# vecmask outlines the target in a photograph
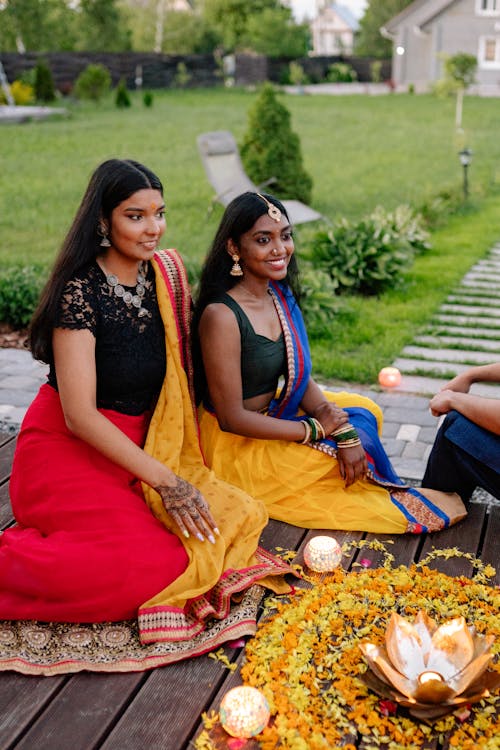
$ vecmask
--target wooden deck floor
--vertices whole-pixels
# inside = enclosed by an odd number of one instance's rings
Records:
[[[238,672],[232,673],[207,656],[197,658],[144,673],[118,674],[81,673],[54,677],[30,677],[11,672],[0,673],[0,750],[95,750],[187,750],[201,729],[200,718],[202,711],[217,710],[224,693],[239,682]],[[376,536],[379,540],[394,539],[391,549],[398,564],[408,564],[419,559],[434,547],[444,548],[457,546],[462,550],[474,553],[497,568],[496,584],[500,584],[500,508],[496,507],[488,514],[486,505],[471,505],[468,519],[459,525],[439,534],[424,536]],[[270,550],[278,547],[297,550],[300,562],[301,550],[312,532],[274,521],[265,528],[261,545]],[[0,434],[0,529],[13,523],[8,494],[8,481],[15,443],[14,437]],[[465,558],[436,561],[436,567],[448,574],[472,575],[472,567]],[[374,537],[368,534],[339,532],[334,535],[340,542]],[[231,660],[242,660],[243,653],[226,648],[226,653]],[[370,551],[373,567],[382,563],[378,553]],[[250,740],[244,744],[243,750],[253,750],[257,744]],[[428,745],[435,750],[442,750],[438,745]],[[361,738],[358,745],[361,750],[365,747]],[[349,563],[356,561],[356,551]],[[230,747],[222,741],[220,748]]]

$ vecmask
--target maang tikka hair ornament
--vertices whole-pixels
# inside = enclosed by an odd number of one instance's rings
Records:
[[[233,265],[230,271],[230,275],[233,276],[241,276],[243,275],[243,271],[240,265],[239,264],[239,256],[236,254],[232,254]]]
[[[261,194],[257,192],[257,196],[264,201],[268,208],[267,212],[270,218],[277,222],[281,222],[281,217],[282,215],[280,209],[269,201]]]

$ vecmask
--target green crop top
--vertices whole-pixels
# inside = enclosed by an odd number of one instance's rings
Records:
[[[222,303],[233,311],[238,322],[241,336],[241,370],[243,393],[243,399],[248,399],[261,394],[273,392],[277,389],[279,377],[286,373],[286,353],[283,332],[278,339],[274,341],[262,335],[256,334],[250,321],[241,307],[230,295],[226,294],[216,301]]]

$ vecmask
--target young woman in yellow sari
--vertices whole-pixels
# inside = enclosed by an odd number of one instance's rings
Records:
[[[292,229],[283,205],[273,196],[249,192],[235,198],[227,207],[202,271],[193,328],[201,404],[199,413],[202,445],[206,460],[218,476],[265,502],[271,517],[304,527],[396,533],[434,531],[445,528],[467,514],[458,495],[407,487],[395,473],[378,437],[382,427],[382,410],[368,398],[347,393],[324,393],[312,378],[308,343],[300,309],[293,292],[297,276]],[[284,385],[278,389],[279,378],[284,377]]]

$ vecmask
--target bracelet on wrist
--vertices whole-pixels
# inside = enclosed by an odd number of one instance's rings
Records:
[[[311,441],[317,441],[325,438],[325,431],[320,421],[313,417],[309,416],[305,418],[311,429]]]
[[[307,420],[305,419],[301,421],[304,427],[305,433],[303,440],[296,441],[302,444],[305,444],[311,441],[311,427]]]
[[[357,439],[353,439],[345,441],[340,441],[342,442],[337,441],[337,448],[341,449],[344,448],[361,446],[362,445],[361,441],[358,437]]]

